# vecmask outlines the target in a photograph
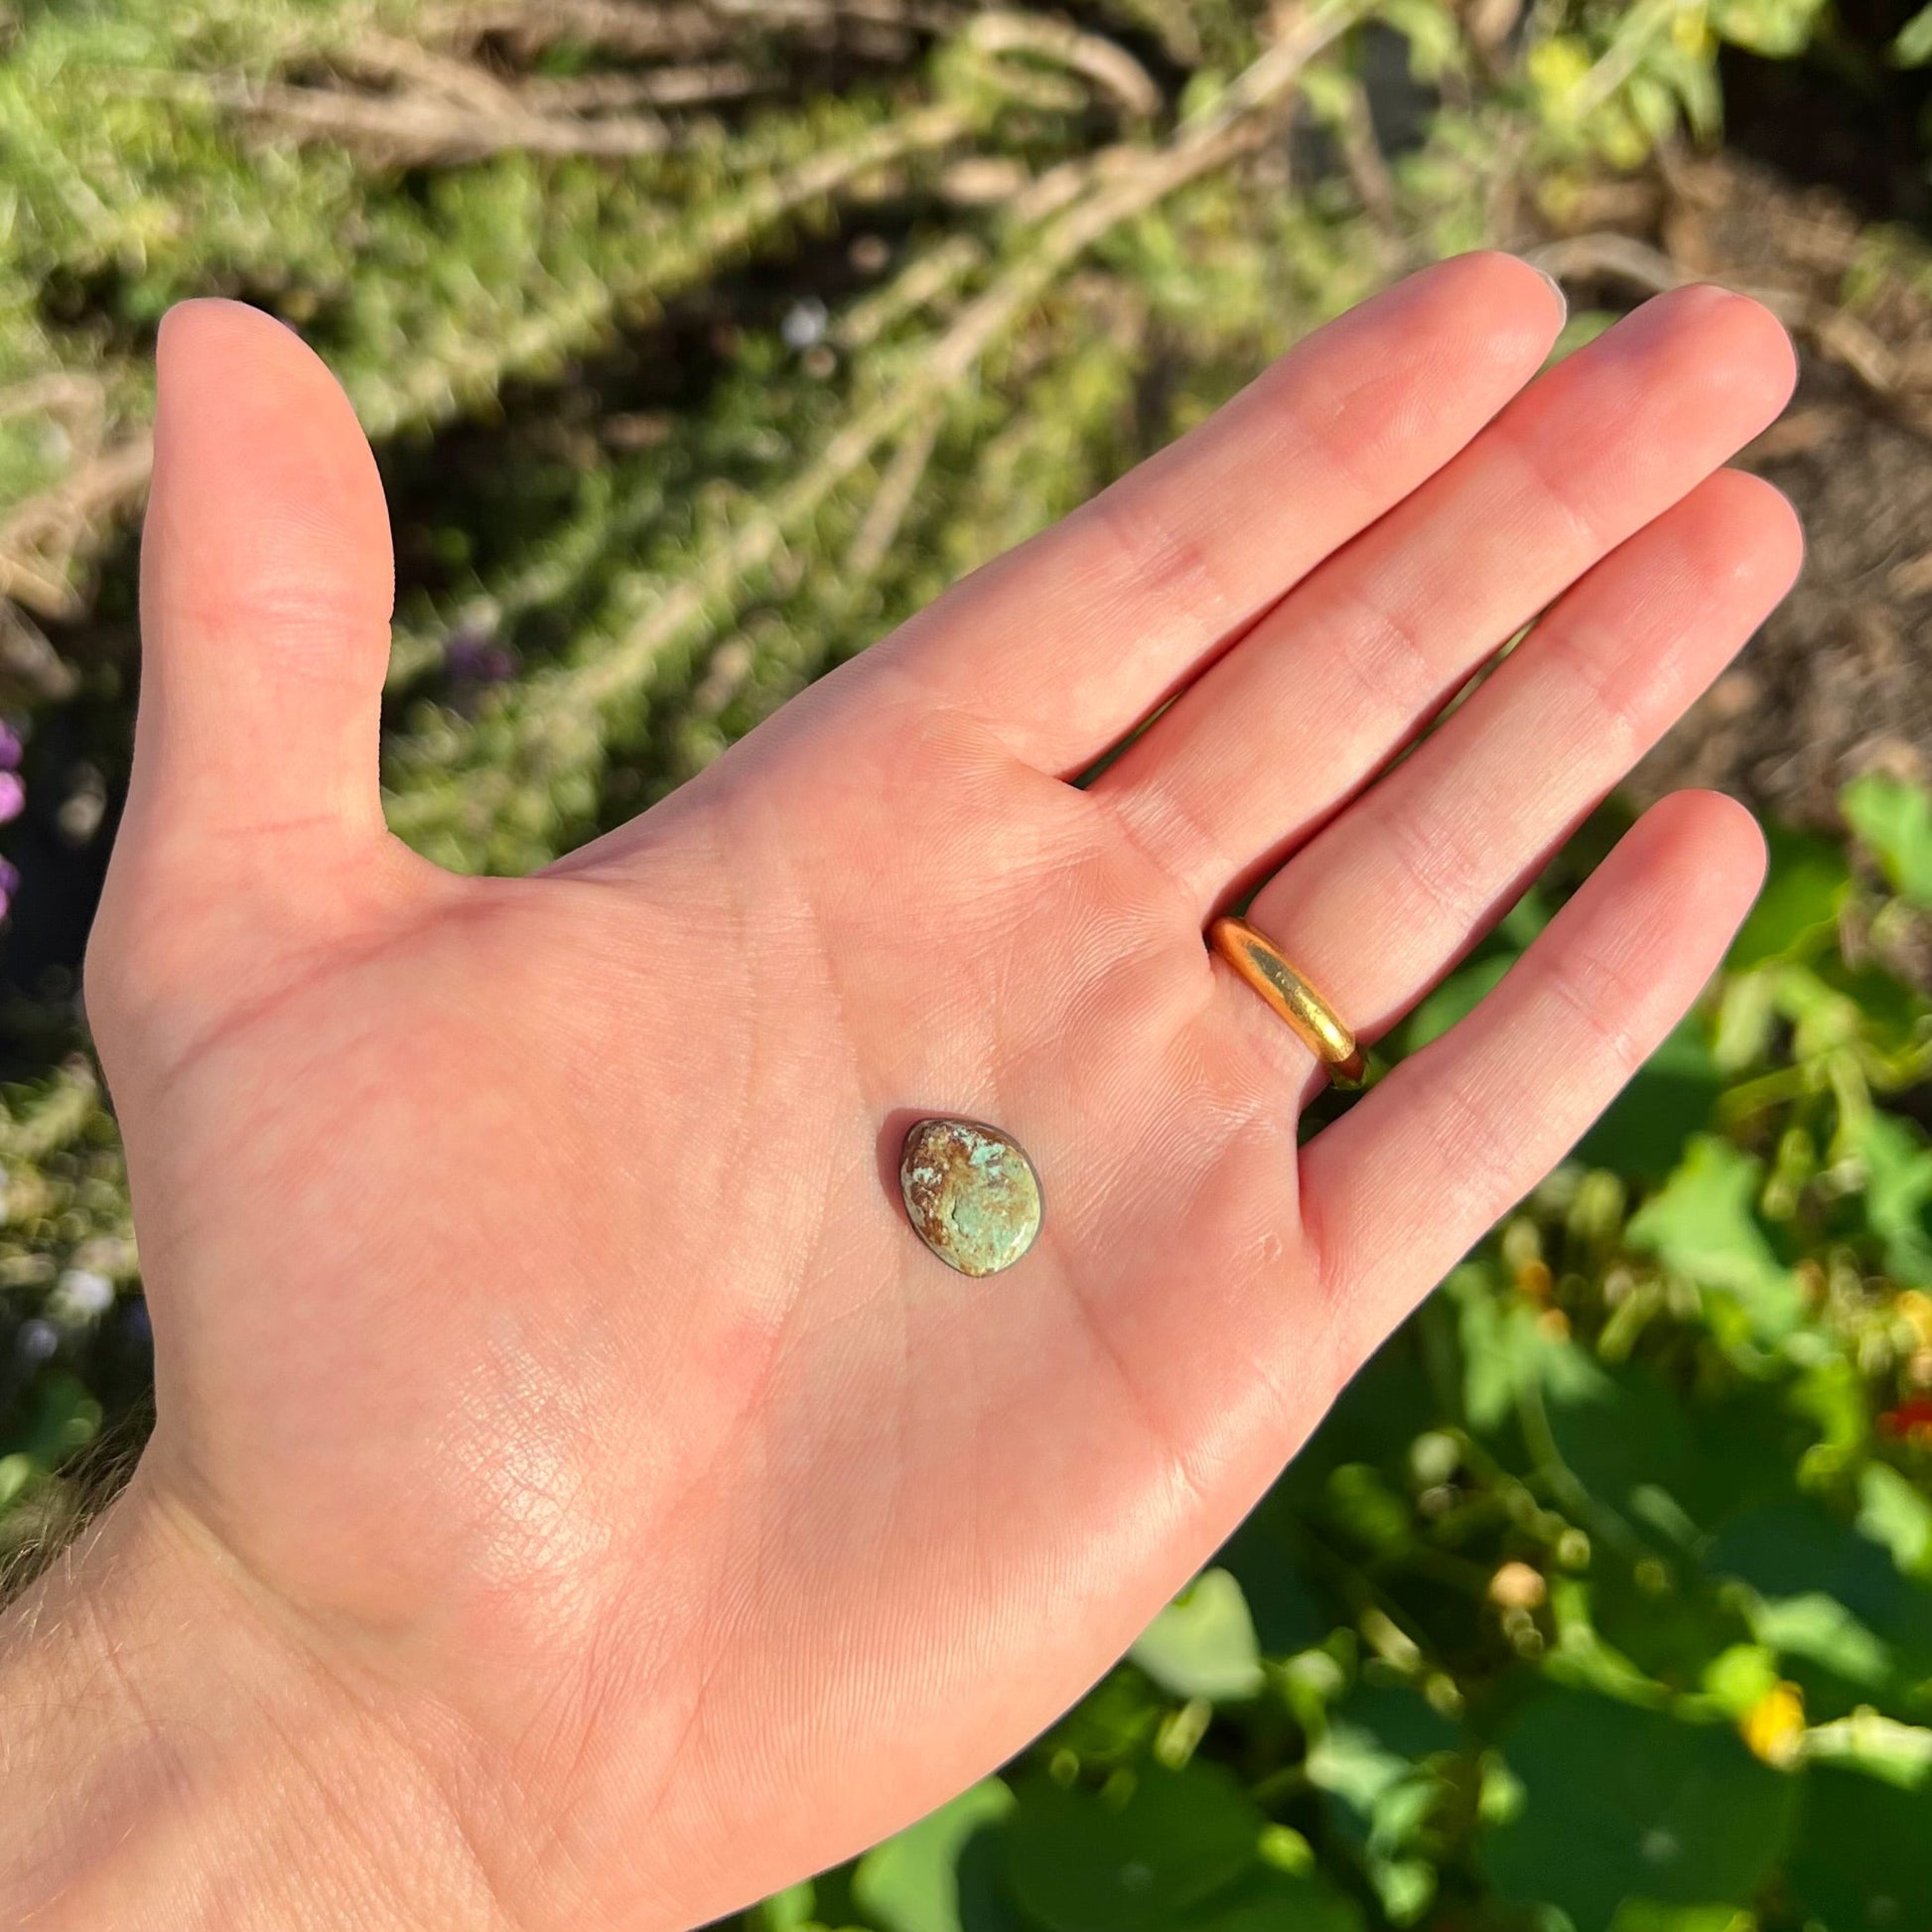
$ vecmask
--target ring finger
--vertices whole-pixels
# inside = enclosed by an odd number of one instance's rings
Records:
[[[1509,903],[1562,840],[1720,672],[1791,585],[1803,550],[1793,510],[1773,487],[1728,471],[1716,476],[1583,578],[1463,706],[1402,762],[1305,847],[1258,894],[1248,915],[1325,995],[1358,1034],[1372,1040],[1439,979]],[[1230,973],[1221,990],[1234,1023],[1300,1045]]]

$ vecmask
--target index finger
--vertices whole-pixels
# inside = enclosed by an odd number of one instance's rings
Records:
[[[1395,505],[1461,450],[1541,367],[1562,326],[1565,308],[1552,282],[1514,256],[1489,251],[1450,259],[1420,272],[1307,338],[1218,412],[1051,529],[968,577],[881,648],[945,706],[981,718],[1017,756],[1044,769],[1071,773],[1092,761],[1201,670],[1320,561]]]

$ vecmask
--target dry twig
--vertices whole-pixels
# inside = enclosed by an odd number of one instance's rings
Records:
[[[707,4],[630,5],[623,0],[455,0],[428,13],[423,31],[450,44],[471,45],[493,35],[524,59],[559,41],[572,41],[635,59],[684,59],[737,50],[750,27],[823,46],[839,44],[841,37],[862,39],[862,51],[901,56],[912,41],[954,33],[971,16],[968,9],[938,0],[708,0]]]
[[[1397,199],[1395,185],[1374,127],[1367,92],[1359,83],[1351,82],[1347,90],[1344,111],[1338,132],[1341,159],[1365,210],[1380,228],[1388,229],[1393,225]]]
[[[17,505],[0,524],[0,597],[13,599],[46,617],[63,618],[77,615],[82,604],[68,575],[74,555],[110,517],[132,505],[145,489],[152,467],[152,438],[143,432],[81,463],[59,483]]]
[[[944,418],[943,404],[933,403],[907,427],[847,553],[845,576],[854,586],[869,582],[884,565],[931,459]]]
[[[832,439],[815,464],[767,506],[761,505],[688,577],[671,588],[648,617],[605,654],[561,675],[523,718],[526,742],[539,742],[551,732],[558,702],[577,713],[595,713],[639,685],[659,656],[703,625],[708,613],[735,606],[746,580],[772,563],[789,532],[808,519],[834,490],[964,381],[990,347],[1068,266],[1114,228],[1267,139],[1276,109],[1305,66],[1349,26],[1358,12],[1352,0],[1333,0],[1303,16],[1228,87],[1207,112],[1188,121],[1159,148],[1119,147],[1102,151],[1085,169],[1088,193],[1047,223],[1033,247],[965,308],[920,363],[918,373],[857,417]],[[489,781],[508,784],[509,771],[492,766]]]
[[[472,46],[489,37],[501,38],[519,58],[527,58],[560,41],[572,41],[633,59],[686,58],[714,53],[729,46],[735,30],[709,8],[693,3],[643,8],[618,0],[455,0],[453,4],[428,8],[421,21],[424,35],[453,45]]]
[[[741,62],[703,63],[637,72],[598,72],[566,77],[531,75],[508,81],[476,63],[409,40],[371,33],[358,36],[339,59],[345,70],[368,77],[402,81],[417,93],[427,93],[473,111],[494,116],[534,114],[547,117],[603,113],[641,106],[674,107],[744,96],[765,83]]]
[[[599,114],[639,106],[674,108],[745,97],[779,84],[777,75],[763,75],[740,62],[716,62],[657,69],[637,73],[605,72],[562,78],[531,77],[517,83],[516,96],[529,109],[548,114]]]
[[[477,112],[491,114],[518,111],[520,102],[508,83],[479,65],[402,38],[373,32],[359,35],[336,61],[347,70],[368,77],[405,83],[409,88]]]
[[[1024,55],[1071,70],[1110,96],[1130,123],[1152,120],[1162,107],[1162,94],[1141,65],[1116,42],[1049,18],[1001,10],[980,15],[967,30],[966,39],[983,53],[995,56]]]
[[[1897,398],[1900,388],[1898,359],[1892,350],[1863,324],[1843,310],[1782,286],[1739,282],[1730,285],[1767,307],[1785,326],[1851,371],[1869,391],[1888,400]],[[1605,231],[1555,241],[1529,251],[1528,258],[1561,281],[1600,279],[1623,283],[1648,294],[1662,293],[1700,279],[1683,270],[1663,252],[1631,237]]]
[[[130,88],[166,97],[196,101],[269,124],[277,133],[301,141],[325,141],[359,146],[395,166],[454,165],[508,151],[617,158],[658,154],[673,145],[673,132],[656,117],[553,115],[526,108],[507,87],[489,109],[429,90],[376,94],[275,81],[252,81],[223,75],[155,73],[127,77]]]

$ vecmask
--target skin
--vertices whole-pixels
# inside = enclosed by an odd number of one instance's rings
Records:
[[[240,306],[192,303],[165,324],[135,781],[86,972],[88,1008],[124,1126],[157,1347],[158,1427],[132,1486],[89,1544],[14,1612],[4,1640],[0,1917],[39,1925],[676,1927],[722,1913],[898,1829],[1010,1755],[1104,1670],[1260,1495],[1359,1363],[1485,1228],[1559,1160],[1705,984],[1761,880],[1760,837],[1736,804],[1685,793],[1653,809],[1481,1008],[1298,1152],[1296,1116],[1320,1077],[1296,1037],[1201,945],[1204,922],[1264,877],[1251,915],[1371,1038],[1443,975],[1572,825],[1719,671],[1792,582],[1801,539],[1782,497],[1721,465],[1777,414],[1793,380],[1788,342],[1762,309],[1709,288],[1670,294],[1540,378],[1562,315],[1547,283],[1508,256],[1443,263],[1311,337],[1198,431],[815,687],[659,808],[529,881],[457,880],[384,832],[375,763],[392,570],[376,470],[340,389],[292,334]],[[911,1236],[897,1195],[898,1140],[927,1112],[997,1122],[1033,1155],[1050,1209],[1033,1253],[983,1282],[950,1273]],[[1472,669],[1542,611],[1529,640],[1411,757],[1378,777]],[[1064,782],[1176,692],[1178,701],[1088,790]]]

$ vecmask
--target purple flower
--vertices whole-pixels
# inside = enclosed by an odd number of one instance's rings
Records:
[[[480,684],[504,683],[514,676],[516,667],[513,655],[487,632],[476,626],[464,625],[452,632],[446,644],[446,665],[451,676],[458,681]]]
[[[0,858],[0,919],[4,919],[20,885],[20,876],[17,869],[4,858]]]
[[[0,823],[6,823],[18,817],[24,808],[26,800],[26,787],[17,771],[0,769]]]
[[[0,769],[13,770],[20,764],[24,749],[23,742],[18,733],[10,726],[0,720]]]

